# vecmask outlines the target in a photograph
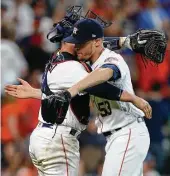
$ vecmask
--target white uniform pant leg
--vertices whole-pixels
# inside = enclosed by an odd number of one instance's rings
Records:
[[[79,160],[79,143],[77,139],[73,136],[70,134],[65,134],[55,133],[55,129],[52,129],[44,127],[37,127],[33,132],[31,135],[30,140],[30,144],[29,149],[31,158],[33,163],[38,170],[39,175],[42,176],[77,176],[78,174]]]
[[[132,124],[127,126],[116,132],[109,137],[107,139],[105,160],[103,168],[102,176],[142,176],[143,174],[143,162],[147,154],[149,148],[150,140],[148,131],[146,126],[144,122],[138,123],[139,122],[135,122]]]

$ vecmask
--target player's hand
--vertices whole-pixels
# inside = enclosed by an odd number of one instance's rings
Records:
[[[12,97],[23,98],[30,98],[32,97],[32,93],[34,89],[28,82],[23,80],[24,79],[16,78],[20,81],[21,85],[7,85],[5,88],[5,92],[9,95],[14,96]]]
[[[146,118],[151,119],[152,117],[152,109],[149,103],[143,99],[139,97],[136,96],[133,102],[134,105],[138,108],[144,112]]]

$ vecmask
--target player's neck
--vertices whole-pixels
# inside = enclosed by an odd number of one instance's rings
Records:
[[[92,64],[96,62],[104,50],[103,46],[99,47],[97,51],[94,53],[90,59],[90,61]]]
[[[75,56],[75,53],[74,46],[75,45],[66,43],[63,45],[62,46],[60,50],[62,52],[66,52],[71,54]]]

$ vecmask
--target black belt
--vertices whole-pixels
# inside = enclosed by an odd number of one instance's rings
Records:
[[[40,127],[53,128],[53,124],[42,123],[42,126]],[[71,128],[70,133],[71,135],[75,136],[75,135],[78,131],[78,130]]]
[[[113,134],[113,133],[118,131],[122,129],[124,127],[120,127],[120,128],[115,129],[112,131],[103,132],[103,134],[106,138],[107,137]],[[138,117],[137,120],[138,124],[139,123],[144,121],[144,117]]]
[[[103,132],[103,134],[105,137],[109,136],[115,132],[116,132],[122,129],[123,128],[118,128],[112,131]]]
[[[41,128],[42,127],[52,128],[53,126],[53,124],[42,123],[42,124]]]

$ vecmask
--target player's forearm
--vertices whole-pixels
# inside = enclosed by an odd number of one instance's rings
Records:
[[[120,38],[122,37],[105,37],[103,43],[103,45],[104,47],[109,49],[113,51],[115,50],[119,50],[120,49],[122,45],[121,46],[121,42]]]
[[[42,94],[41,89],[36,89],[34,87],[30,93],[30,98],[41,99]]]
[[[138,106],[141,105],[142,105],[143,101],[142,99],[134,94],[128,93],[128,92],[124,90],[121,95],[120,100],[121,101],[126,102],[130,102],[135,106],[140,109],[142,109]]]
[[[96,85],[100,84],[107,81],[108,80],[113,76],[113,70],[109,68],[101,68],[97,69],[92,72],[87,76],[76,84],[67,90],[71,93],[72,98],[73,97],[79,93],[80,92],[90,87],[92,87]]]
[[[106,82],[104,83],[103,83],[99,85],[86,89],[84,91],[89,93],[90,94],[98,97],[103,98],[110,100],[115,100],[125,102],[130,102],[134,104],[135,104],[138,99],[139,98],[135,95],[130,93],[125,90],[120,89]]]
[[[136,98],[136,95],[130,93],[124,90],[123,91],[120,97],[120,101],[127,102],[135,103],[134,102]]]
[[[96,86],[94,86],[90,88],[84,90],[84,92],[86,92],[90,94],[91,95],[92,95],[102,98],[110,100],[115,100],[119,101],[123,90],[113,85],[108,83],[109,82],[105,82]]]
[[[125,41],[127,37],[105,37],[104,40],[103,44],[104,46],[105,47],[113,51],[115,50],[119,50],[120,48],[125,47],[129,48],[128,44],[127,46],[125,42]]]
[[[118,37],[120,38],[114,37],[108,37],[104,38],[104,42],[103,43],[104,47],[105,47],[113,51],[116,50],[117,50],[123,47],[126,48],[133,50],[131,44],[131,40],[130,36],[126,36],[128,37]]]

